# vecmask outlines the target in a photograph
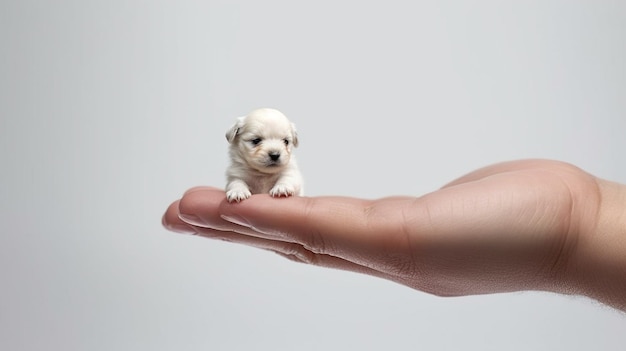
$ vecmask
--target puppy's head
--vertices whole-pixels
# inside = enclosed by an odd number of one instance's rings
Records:
[[[250,167],[258,171],[271,174],[280,172],[290,161],[292,148],[298,146],[297,132],[294,125],[279,111],[267,108],[261,108],[253,111],[246,116],[238,118],[236,123],[226,132],[226,138],[231,145],[231,151],[240,158]]]

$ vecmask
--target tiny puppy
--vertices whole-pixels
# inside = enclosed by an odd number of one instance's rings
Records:
[[[248,198],[253,194],[268,193],[274,197],[286,197],[296,195],[302,195],[302,177],[292,152],[293,148],[298,146],[298,139],[295,127],[282,113],[274,109],[262,108],[253,111],[246,116],[238,118],[236,123],[226,132],[226,138],[230,144],[229,151],[231,163],[226,172],[227,179],[226,196],[229,202],[239,202]]]

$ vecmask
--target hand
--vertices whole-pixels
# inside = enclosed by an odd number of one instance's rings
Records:
[[[433,294],[448,296],[528,290],[540,290],[588,295],[622,309],[626,308],[626,219],[624,208],[626,193],[623,186],[598,179],[573,166],[555,161],[529,160],[504,163],[483,168],[457,179],[439,190],[420,197],[395,197],[373,200],[339,197],[297,197],[276,199],[266,195],[256,195],[239,203],[228,203],[223,190],[207,187],[194,187],[169,207],[163,218],[163,225],[169,229],[248,245],[269,250],[292,260],[325,267],[342,269],[384,278]]]

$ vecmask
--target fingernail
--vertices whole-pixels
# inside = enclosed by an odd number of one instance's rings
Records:
[[[182,221],[191,225],[200,226],[204,225],[204,223],[198,216],[191,214],[184,214],[180,213],[178,216]]]
[[[163,217],[162,222],[162,224],[167,230],[183,234],[196,234],[196,233],[193,229],[193,228],[186,224],[178,223],[168,223],[165,219],[165,217]]]
[[[190,227],[190,226],[182,224],[172,224],[168,226],[167,225],[167,229],[174,232],[182,234],[190,234],[192,235],[197,233]]]
[[[235,215],[220,215],[221,218],[231,223],[246,227],[251,228],[252,226],[247,220],[242,217]]]

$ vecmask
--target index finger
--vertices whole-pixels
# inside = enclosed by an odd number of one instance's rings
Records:
[[[341,197],[317,197],[313,198],[303,197],[275,198],[265,195],[256,195],[240,203],[221,202],[218,210],[221,217],[233,223],[253,229],[268,236],[281,240],[299,243],[312,252],[346,258],[356,262],[368,262],[380,253],[396,250],[400,247],[405,248],[406,238],[402,236],[403,211],[398,209],[415,200],[411,198],[388,198],[383,201]]]

